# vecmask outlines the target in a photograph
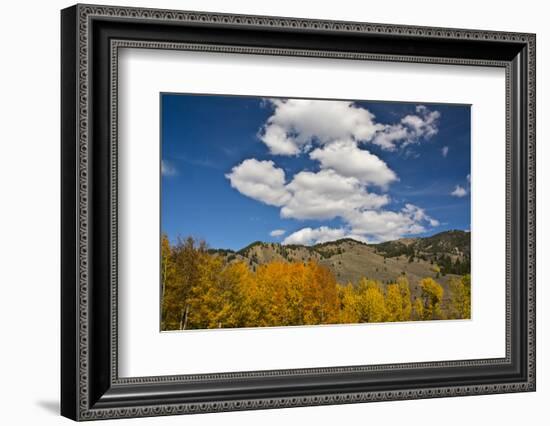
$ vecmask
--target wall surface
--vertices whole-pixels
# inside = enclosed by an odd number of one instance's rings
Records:
[[[2,424],[54,425],[70,423],[58,415],[59,393],[59,72],[59,10],[72,4],[66,1],[13,1],[2,4],[0,87],[1,122],[0,127],[0,325],[1,329],[0,374],[1,414]],[[103,4],[112,4],[180,9],[436,26],[533,32],[537,33],[538,178],[538,389],[536,393],[398,402],[201,415],[197,416],[109,421],[101,424],[271,425],[306,423],[324,425],[354,423],[428,425],[472,425],[484,421],[495,425],[544,424],[550,399],[549,343],[550,339],[550,293],[546,287],[550,277],[550,228],[545,218],[550,217],[550,170],[545,164],[550,158],[550,148],[546,142],[550,136],[545,117],[550,115],[548,80],[550,73],[550,34],[544,2],[536,0],[514,1],[505,0],[484,2],[469,0],[444,4],[440,1],[409,1],[365,2],[342,0],[336,2],[283,0],[264,2],[248,0],[210,0],[112,1],[105,0]]]

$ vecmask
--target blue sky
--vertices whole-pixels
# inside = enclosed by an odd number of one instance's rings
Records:
[[[213,248],[239,249],[256,240],[287,243],[310,244],[347,237],[369,242],[376,242],[410,236],[426,236],[450,229],[470,229],[470,107],[466,105],[361,101],[337,101],[203,95],[161,94],[161,229],[172,240],[190,235],[204,240]]]

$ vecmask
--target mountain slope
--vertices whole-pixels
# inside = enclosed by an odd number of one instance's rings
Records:
[[[349,283],[356,284],[363,276],[386,283],[395,281],[401,274],[408,277],[413,295],[419,295],[418,283],[425,277],[433,277],[446,288],[450,277],[470,273],[470,233],[462,231],[448,231],[425,238],[410,238],[375,244],[367,244],[351,239],[344,239],[310,246],[296,245],[283,245],[276,243],[255,242],[237,252],[230,250],[210,250],[210,252],[222,256],[227,263],[239,261],[246,262],[252,270],[261,265],[272,261],[291,262],[303,262],[314,261],[328,267],[334,274],[338,281],[343,284]]]

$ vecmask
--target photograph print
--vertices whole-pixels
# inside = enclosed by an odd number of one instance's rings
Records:
[[[440,320],[467,320],[471,318],[470,242],[471,238],[471,105],[397,102],[161,93],[161,129],[160,331],[328,325]]]

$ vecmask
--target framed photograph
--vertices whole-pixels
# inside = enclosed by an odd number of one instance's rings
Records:
[[[85,5],[77,5],[61,11],[62,85],[62,369],[61,412],[74,421],[529,391],[535,391],[535,35],[528,34]]]

